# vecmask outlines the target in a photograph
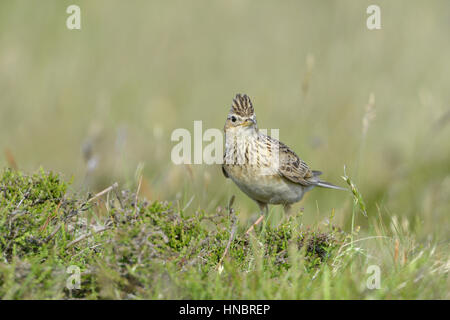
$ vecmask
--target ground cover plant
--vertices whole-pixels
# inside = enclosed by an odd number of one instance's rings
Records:
[[[334,226],[332,218],[321,229],[303,226],[298,215],[290,216],[276,226],[266,225],[248,237],[238,226],[232,198],[226,208],[220,208],[214,212],[199,211],[192,215],[186,215],[184,211],[170,203],[143,199],[115,185],[96,195],[80,195],[68,191],[68,183],[55,173],[40,171],[32,175],[8,169],[2,172],[0,180],[0,259],[0,295],[2,299],[70,298],[93,299],[145,299],[223,299],[374,298],[447,298],[447,252],[437,244],[415,245],[414,239],[398,230],[391,234],[385,230],[378,230],[381,234],[372,239],[380,248],[378,266],[381,270],[381,288],[371,289],[367,267],[373,263],[370,256],[375,253],[359,245],[368,239],[360,238],[356,230],[349,234]],[[81,287],[68,289],[68,268],[76,266],[81,270]],[[358,192],[353,185],[356,210],[362,210]]]

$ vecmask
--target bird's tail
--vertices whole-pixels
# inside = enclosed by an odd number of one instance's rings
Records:
[[[340,190],[349,191],[347,188],[340,187],[324,181],[319,180],[316,184],[317,186],[327,188]]]
[[[320,171],[314,170],[312,171],[315,182],[315,185],[320,187],[334,189],[340,190],[349,191],[348,189],[334,185],[330,183],[320,180],[321,179],[317,177],[323,173]]]

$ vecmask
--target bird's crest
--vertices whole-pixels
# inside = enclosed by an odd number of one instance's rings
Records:
[[[235,98],[233,100],[231,111],[241,116],[246,117],[251,117],[254,113],[254,109],[252,103],[250,99],[246,94],[242,95],[241,94],[237,94]]]

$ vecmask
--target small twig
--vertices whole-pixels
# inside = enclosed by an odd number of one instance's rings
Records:
[[[59,224],[57,228],[55,228],[55,229],[44,241],[44,243],[48,243],[56,234],[61,228],[62,226],[62,224]]]
[[[228,208],[232,221],[233,219],[233,224],[231,230],[230,237],[224,252],[221,258],[217,267],[217,270],[220,270],[223,261],[228,252],[237,229],[237,219],[235,215],[234,214],[234,210],[232,207],[235,197],[233,194],[229,202]]]
[[[88,200],[87,203],[89,203],[103,195],[111,191],[112,190],[116,189],[118,187],[118,183],[117,182],[115,183],[109,187],[98,193]]]
[[[28,213],[26,210],[15,210],[9,215],[12,215],[12,218],[10,220],[10,224],[16,219],[21,216]]]
[[[103,195],[113,190],[117,189],[118,185],[117,181],[116,183],[115,183],[109,187],[98,193],[81,205],[81,209],[79,210],[83,210],[83,207],[94,200]],[[62,223],[60,223],[55,229],[44,241],[44,243],[48,243],[57,233],[61,228],[62,227]],[[91,235],[92,234],[86,234],[69,243],[68,247],[72,246],[73,245],[87,237]],[[60,202],[56,210],[58,210],[61,204],[61,202]],[[101,230],[101,229],[96,232],[101,232],[106,230],[107,229]]]
[[[16,210],[19,209],[19,208],[25,199],[29,196],[30,192],[30,189],[28,189],[25,193],[23,197],[20,201],[16,207]]]
[[[134,203],[135,210],[134,217],[136,220],[138,208],[138,196],[140,191],[142,180],[142,174],[139,179],[139,181],[135,197],[135,205]]]
[[[248,236],[252,230],[253,230],[256,225],[257,225],[263,220],[264,216],[265,215],[261,215],[250,228],[246,231],[245,235]]]
[[[76,254],[71,257],[71,259],[73,259],[77,257],[83,253],[84,251],[88,250],[92,250],[98,247],[103,245],[104,243],[101,243],[97,244],[87,248],[85,248]],[[105,243],[109,243],[111,241],[106,241]]]
[[[103,227],[99,229],[92,233],[93,232],[90,232],[79,237],[68,244],[66,248],[70,248],[71,247],[77,243],[95,234],[103,232],[111,228],[109,227]]]
[[[50,222],[54,217],[58,215],[58,212],[63,202],[62,199],[57,206],[54,213],[48,215],[48,216],[46,220],[42,226],[41,225],[40,230],[41,232],[45,230]]]
[[[193,195],[188,202],[184,207],[182,210],[183,212],[187,210],[187,209],[191,204],[195,197],[195,195]]]

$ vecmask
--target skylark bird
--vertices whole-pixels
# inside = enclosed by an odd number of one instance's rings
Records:
[[[254,109],[250,98],[246,95],[237,94],[227,117],[224,128],[226,144],[222,171],[226,178],[231,178],[241,190],[257,203],[261,211],[261,217],[248,229],[247,234],[264,218],[264,211],[268,212],[268,204],[282,204],[286,213],[292,204],[300,201],[305,193],[316,186],[327,188],[345,190],[345,189],[319,179],[321,172],[312,170],[287,146],[281,142],[263,133],[258,129]]]

